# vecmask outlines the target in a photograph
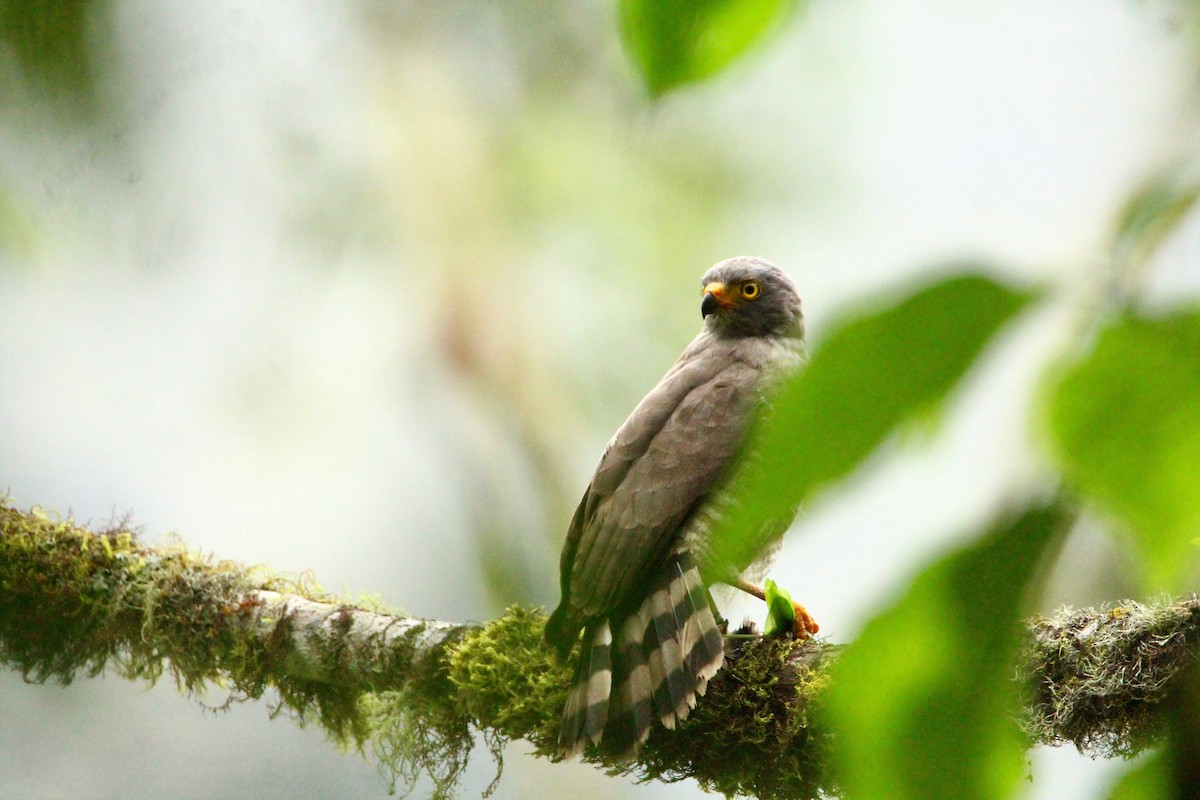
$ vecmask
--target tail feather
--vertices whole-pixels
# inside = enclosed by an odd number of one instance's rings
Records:
[[[673,713],[666,714],[675,707],[675,699],[671,694],[671,682],[667,679],[668,673],[663,651],[653,626],[653,619],[656,615],[654,608],[654,596],[652,595],[643,606],[651,620],[647,622],[647,627],[643,640],[643,653],[648,664],[651,683],[651,694],[654,708],[664,726],[672,731],[676,725]]]
[[[698,615],[692,613],[685,573],[678,561],[671,564],[674,574],[669,584],[672,613],[677,624],[678,661],[674,666],[674,673],[684,678],[688,687],[682,699],[673,709],[676,719],[684,720],[695,703],[695,673],[690,667],[689,655],[698,636],[699,626]]]
[[[678,639],[682,626],[673,603],[669,584],[655,589],[647,600],[651,605],[652,622],[647,629],[646,638],[661,660],[664,675],[655,687],[656,708],[664,725],[674,726],[677,709],[686,705],[688,692],[687,679],[682,668],[682,653]]]
[[[643,639],[646,626],[641,614],[637,613],[626,618],[613,651],[613,693],[610,700],[609,717],[610,722],[604,733],[602,744],[604,750],[619,761],[632,759],[648,736],[652,720],[653,700],[649,668],[643,649]]]
[[[588,743],[599,743],[606,752],[621,758],[632,758],[646,739],[655,716],[669,729],[688,716],[698,696],[705,693],[709,679],[719,670],[724,660],[723,643],[706,589],[689,552],[673,553],[658,571],[648,591],[633,611],[627,610],[587,625],[574,683],[565,706],[559,745],[564,757],[580,753]]]
[[[568,695],[559,740],[560,749],[565,758],[581,753],[589,742],[594,743],[600,740],[606,725],[612,678],[612,669],[610,652],[612,639],[608,619],[586,627],[573,685]]]
[[[706,693],[708,680],[719,670],[724,660],[723,640],[714,616],[708,593],[700,579],[697,567],[691,566],[694,576],[684,578],[687,588],[687,598],[690,608],[688,647],[683,649],[688,671],[697,677],[696,695],[702,696]],[[712,624],[705,624],[705,620],[710,620]]]
[[[609,624],[606,620],[598,626],[591,647],[590,672],[586,684],[587,689],[584,731],[587,740],[594,743],[600,740],[607,722],[608,698],[612,683],[611,660],[611,648],[612,638]]]

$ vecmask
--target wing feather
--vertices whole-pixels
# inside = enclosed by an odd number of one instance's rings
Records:
[[[642,401],[611,440],[574,517],[562,561],[563,598],[582,617],[595,617],[616,607],[671,542],[699,502],[713,489],[735,458],[746,433],[758,395],[762,368],[759,361],[738,356],[746,351],[700,337],[689,347],[659,384]]]

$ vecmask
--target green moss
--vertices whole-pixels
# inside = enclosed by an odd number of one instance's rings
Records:
[[[535,744],[540,754],[552,754],[558,733],[558,725],[572,673],[570,667],[558,661],[543,641],[544,615],[532,610],[514,606],[509,608],[505,616],[469,633],[451,652],[449,678],[458,691],[466,711],[474,722],[482,728],[490,729],[509,739],[523,738]]]
[[[209,686],[220,686],[232,701],[261,698],[270,687],[275,690],[271,713],[287,715],[301,724],[318,723],[337,743],[362,748],[369,742],[393,785],[402,780],[409,784],[423,771],[433,776],[440,797],[446,795],[462,771],[473,742],[467,714],[456,703],[443,648],[414,657],[423,626],[413,626],[401,637],[351,635],[354,606],[342,606],[327,630],[303,635],[286,615],[265,632],[258,619],[261,603],[257,590],[272,590],[336,605],[308,575],[292,579],[202,556],[179,542],[160,548],[145,547],[123,522],[99,534],[37,509],[22,513],[0,500],[0,661],[35,682],[54,680],[67,684],[81,674],[92,677],[107,669],[126,678],[155,681],[166,672],[183,692],[200,697]],[[302,634],[307,652],[314,653],[322,680],[304,679],[288,668]]]
[[[649,779],[671,781],[694,777],[703,789],[730,795],[752,795],[759,798],[816,798],[826,788],[829,736],[810,726],[810,716],[829,680],[822,660],[827,650],[817,643],[757,637],[734,650],[691,715],[674,733],[655,727],[636,765],[622,769]]]
[[[461,629],[441,647],[413,660],[411,641],[423,633],[419,625],[405,634],[408,645],[395,648],[389,670],[399,670],[408,677],[400,689],[364,694],[359,702],[369,727],[372,750],[388,779],[392,792],[400,785],[406,795],[421,775],[427,775],[434,783],[433,797],[439,800],[452,797],[459,780],[467,765],[474,741],[469,717],[460,704],[449,674],[448,654],[469,629]]]
[[[217,684],[235,700],[260,698],[271,687],[278,694],[272,710],[305,724],[317,723],[342,745],[370,748],[394,787],[410,788],[423,773],[433,778],[436,797],[448,797],[465,768],[474,742],[473,729],[482,730],[499,767],[503,742],[523,737],[543,755],[554,755],[559,721],[572,671],[543,644],[543,614],[514,606],[501,618],[480,628],[463,628],[442,647],[420,651],[413,645],[424,632],[418,625],[399,638],[352,636],[353,608],[345,605],[321,634],[302,642],[319,663],[320,681],[301,679],[289,665],[301,633],[286,615],[265,632],[258,623],[260,588],[288,592],[331,603],[310,578],[290,579],[201,556],[178,542],[163,548],[144,547],[124,524],[97,534],[37,510],[21,513],[0,502],[0,658],[30,679],[67,681],[109,669],[125,677],[154,681],[166,672],[185,693],[198,694]],[[823,672],[812,667],[780,669],[803,645],[767,640],[743,648],[711,684],[708,696],[676,734],[654,730],[638,772],[667,780],[693,776],[708,788],[769,796],[812,785],[818,772],[804,710],[823,685]]]
[[[311,584],[268,577],[264,571],[204,557],[178,542],[159,548],[146,548],[123,522],[96,533],[36,508],[23,513],[0,501],[0,661],[21,672],[28,681],[69,683],[80,674],[91,677],[106,669],[127,678],[154,681],[167,672],[184,692],[199,695],[211,684],[231,692],[231,700],[260,698],[270,685],[278,690],[277,712],[285,711],[302,722],[317,721],[334,737],[343,741],[360,740],[369,733],[357,701],[361,688],[298,680],[285,670],[291,631],[286,619],[265,639],[253,623],[256,589],[283,584],[300,591],[311,590]]]
[[[672,733],[656,725],[635,764],[611,764],[596,748],[588,751],[585,758],[616,773],[633,773],[645,779],[673,781],[694,777],[705,789],[732,795],[749,794],[764,798],[794,798],[817,797],[826,778],[829,737],[814,733],[808,715],[829,681],[820,655],[831,650],[823,645],[754,637],[735,649],[687,721]],[[554,756],[559,723],[572,673],[542,642],[544,615],[514,606],[503,617],[467,634],[450,655],[450,678],[474,724],[497,732],[502,740],[520,738],[533,742],[539,754]]]
[[[467,718],[445,690],[439,691],[415,682],[404,689],[363,695],[360,705],[370,723],[372,749],[394,792],[400,785],[404,794],[411,790],[418,778],[427,775],[434,783],[433,798],[451,798],[467,765],[474,742],[474,738]]]
[[[69,681],[106,670],[151,682],[166,674],[184,691],[196,695],[216,684],[234,701],[276,690],[273,712],[318,725],[342,745],[371,750],[394,787],[411,788],[422,774],[432,777],[435,798],[450,797],[467,764],[478,729],[498,763],[504,742],[521,737],[552,758],[571,672],[542,642],[544,615],[518,606],[484,627],[458,629],[440,647],[415,647],[427,632],[418,624],[399,637],[353,631],[356,607],[344,604],[322,631],[302,633],[289,615],[262,625],[259,589],[294,594],[337,606],[309,576],[287,578],[202,556],[178,542],[159,548],[145,547],[124,522],[95,533],[37,509],[20,513],[0,499],[0,660],[32,681]],[[753,638],[729,640],[729,658],[688,720],[671,733],[656,725],[635,764],[612,764],[593,748],[585,758],[607,769],[665,781],[693,778],[705,789],[764,798],[810,798],[835,790],[827,768],[831,739],[815,718],[829,679],[825,665],[838,648],[829,644]],[[1176,676],[1194,662],[1200,631],[1200,600],[1150,607],[1131,602],[1098,611],[1071,612],[1031,622],[1022,664],[1030,694],[1024,726],[1033,741],[1047,743],[1070,741],[1094,755],[1129,755],[1161,739],[1160,711]],[[299,644],[319,662],[294,663]]]

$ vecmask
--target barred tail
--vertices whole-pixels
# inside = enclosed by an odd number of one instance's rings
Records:
[[[672,554],[656,573],[651,587],[633,613],[625,611],[586,626],[582,650],[564,712],[559,744],[564,757],[576,756],[589,742],[598,744],[617,759],[632,759],[648,736],[652,720],[656,717],[670,730],[694,708],[697,697],[705,693],[709,679],[720,669],[724,658],[722,637],[705,588],[691,554],[685,551]]]

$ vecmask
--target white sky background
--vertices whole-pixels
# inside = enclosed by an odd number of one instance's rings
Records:
[[[898,4],[880,1],[818,3],[757,55],[714,82],[671,96],[653,110],[638,104],[605,4],[588,5],[544,36],[599,42],[590,77],[554,84],[528,52],[543,40],[481,4],[446,5],[444,14],[331,3],[120,4],[117,112],[96,135],[53,130],[29,116],[0,120],[0,176],[28,205],[33,235],[0,256],[0,482],[18,506],[37,504],[101,523],[130,509],[152,542],[169,530],[222,557],[315,574],[328,590],[371,593],[422,617],[486,620],[499,610],[484,584],[475,532],[484,524],[523,582],[523,602],[554,603],[558,538],[606,438],[699,327],[697,280],[709,263],[740,252],[767,256],[789,270],[801,288],[814,341],[841,307],[956,256],[985,257],[1006,277],[1055,283],[1064,301],[1021,323],[971,378],[937,438],[907,440],[802,517],[774,571],[836,640],[849,640],[875,607],[1039,467],[1027,437],[1027,397],[1040,369],[1104,259],[1112,221],[1131,188],[1195,144],[1194,59],[1165,6],[1121,1]],[[214,718],[164,684],[150,691],[113,678],[34,688],[0,673],[0,783],[7,798],[386,796],[374,768],[251,703]],[[568,777],[581,793],[696,797],[695,784],[636,786],[590,770],[523,758],[514,744],[497,797],[559,796]],[[1035,756],[1030,797],[1093,798],[1115,767],[1056,750]],[[1088,603],[1126,587],[1119,578],[1089,577],[1113,564],[1102,541],[1071,545],[1079,576],[1057,588],[1056,600]],[[1199,291],[1196,224],[1172,244],[1152,287],[1159,298]],[[462,793],[480,792],[492,775],[480,752]],[[529,450],[546,456],[555,485],[548,488]]]

